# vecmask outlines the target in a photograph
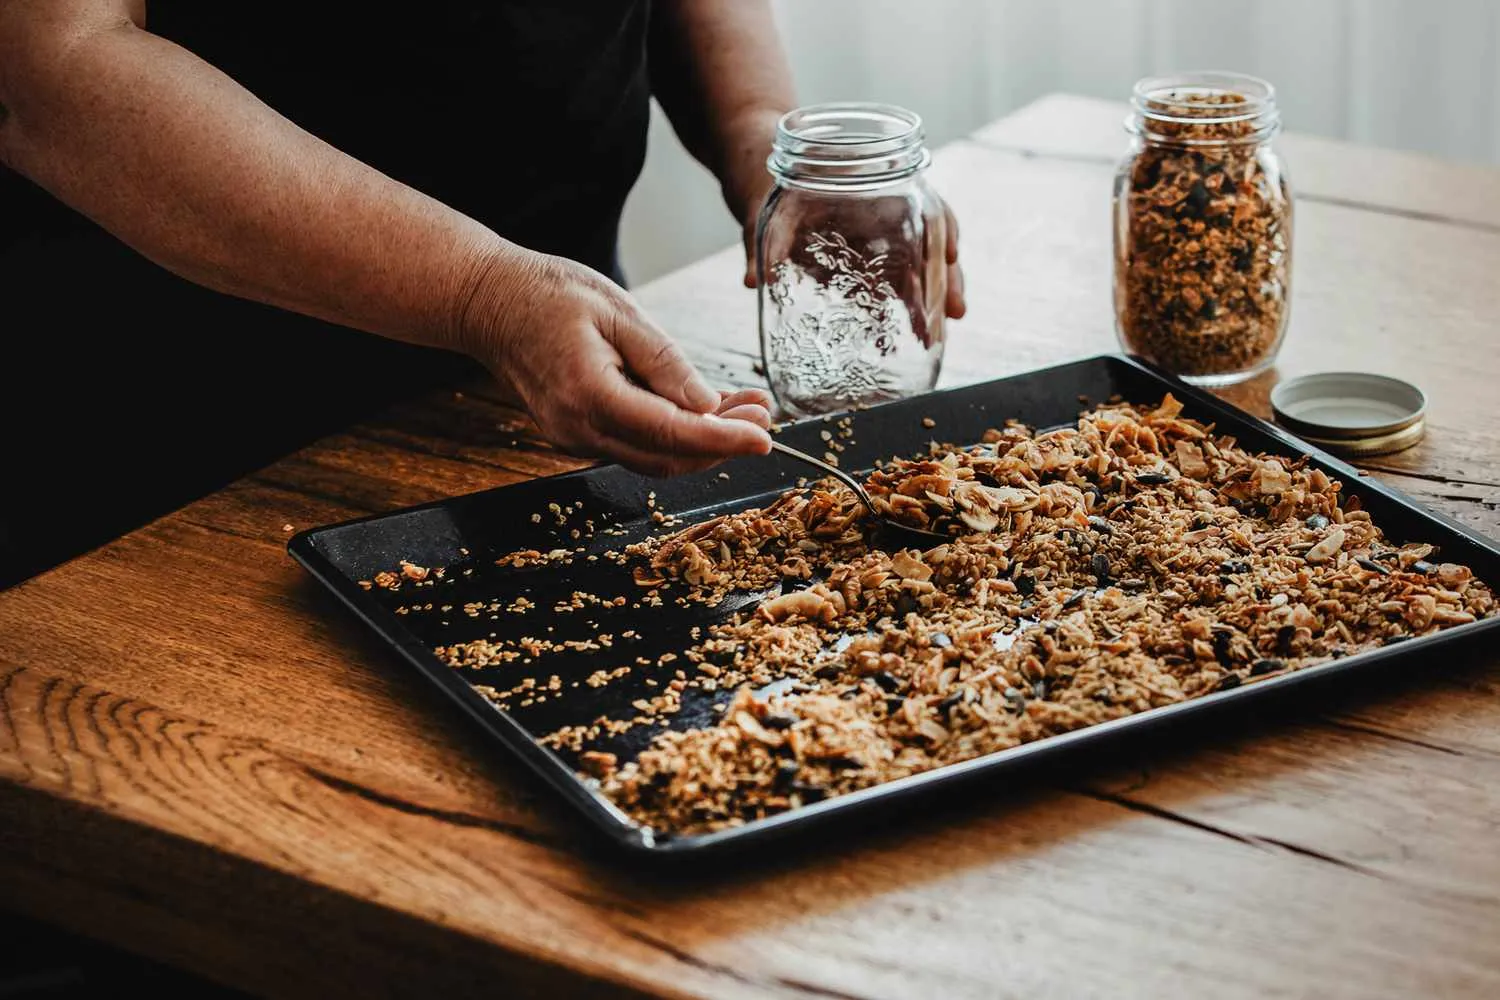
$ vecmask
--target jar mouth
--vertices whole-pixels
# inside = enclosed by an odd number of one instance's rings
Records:
[[[927,166],[930,161],[921,117],[913,111],[892,105],[866,102],[831,102],[798,108],[780,118],[767,167],[778,180],[801,186],[868,186],[888,183],[908,177]]]
[[[1131,102],[1132,112],[1126,123],[1127,130],[1150,141],[1188,145],[1215,145],[1262,142],[1280,131],[1280,115],[1274,87],[1266,80],[1246,74],[1223,71],[1189,71],[1142,79],[1134,85]]]

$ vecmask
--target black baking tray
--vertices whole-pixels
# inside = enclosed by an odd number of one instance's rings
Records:
[[[764,503],[806,475],[803,466],[774,456],[734,461],[709,471],[668,480],[651,480],[615,466],[600,466],[302,532],[289,542],[290,554],[396,651],[400,659],[452,698],[501,747],[523,760],[614,844],[654,857],[687,856],[754,844],[968,779],[1037,764],[1167,722],[1273,695],[1327,676],[1365,671],[1392,660],[1431,656],[1434,649],[1500,629],[1500,618],[1488,619],[907,777],[722,831],[679,836],[642,829],[576,774],[573,757],[547,750],[534,738],[565,723],[586,722],[654,692],[644,682],[653,672],[640,667],[603,687],[570,686],[595,672],[687,647],[692,626],[706,626],[759,601],[764,593],[739,594],[720,606],[598,608],[556,614],[553,604],[577,591],[638,597],[629,569],[597,555],[664,530],[651,517],[662,510],[685,524]],[[918,453],[934,438],[962,445],[978,442],[983,431],[1013,417],[1040,429],[1074,422],[1083,405],[1117,396],[1133,402],[1153,403],[1169,390],[1185,403],[1184,415],[1215,424],[1250,449],[1288,456],[1310,456],[1312,464],[1341,479],[1394,542],[1422,540],[1439,545],[1444,559],[1466,564],[1491,585],[1500,582],[1500,546],[1280,430],[1133,358],[1099,357],[788,426],[781,432],[785,442],[819,454],[832,421],[851,416],[854,438],[840,459],[844,468],[868,469],[881,459]],[[602,631],[617,636],[614,647],[595,652],[563,652],[476,671],[450,669],[430,652],[433,646],[485,637],[587,639]],[[555,673],[562,683],[561,695],[537,705],[500,710],[470,685],[509,688],[530,670],[542,685]],[[447,568],[443,582],[428,587],[366,590],[358,584],[404,560]],[[568,567],[499,568],[494,559],[517,549],[577,548],[585,548]],[[711,702],[731,695],[690,690],[673,728],[701,725],[712,719]],[[536,606],[524,615],[485,611],[475,619],[461,609],[471,601],[508,603],[522,594]],[[657,729],[645,727],[599,745],[626,759],[641,749]],[[575,540],[569,532],[589,517],[625,532]],[[547,507],[583,505],[565,527],[558,528]],[[433,604],[433,611],[395,613],[415,601]],[[634,642],[617,638],[631,628],[640,635]]]

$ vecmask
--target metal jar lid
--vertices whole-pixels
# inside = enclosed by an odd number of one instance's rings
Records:
[[[1356,372],[1332,372],[1302,376],[1279,383],[1270,394],[1276,421],[1312,444],[1346,456],[1363,457],[1392,453],[1414,445],[1424,436],[1426,399],[1422,391],[1414,385],[1392,377]]]

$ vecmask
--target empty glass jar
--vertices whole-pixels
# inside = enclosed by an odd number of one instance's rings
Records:
[[[1138,82],[1133,94],[1132,147],[1116,174],[1114,224],[1116,321],[1121,346],[1197,384],[1225,385],[1251,376],[1273,364],[1288,322],[1292,250],[1292,200],[1284,165],[1270,144],[1281,125],[1272,85],[1253,77],[1229,73],[1185,73]]]
[[[877,403],[933,388],[943,357],[946,286],[945,223],[942,205],[922,175],[930,160],[919,116],[900,108],[878,104],[836,103],[799,108],[781,119],[768,165],[777,183],[759,218],[756,243],[760,334],[763,360],[770,387],[782,409],[795,416],[805,416]]]

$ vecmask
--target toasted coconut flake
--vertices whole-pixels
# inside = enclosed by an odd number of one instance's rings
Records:
[[[1323,539],[1316,544],[1306,553],[1305,558],[1309,563],[1317,563],[1326,562],[1333,558],[1342,548],[1346,537],[1344,529],[1340,527],[1333,527]]]
[[[904,580],[926,581],[931,578],[933,571],[918,555],[909,550],[900,550],[892,557],[890,563],[892,572]]]
[[[655,587],[665,582],[667,577],[657,570],[644,566],[635,566],[632,571],[634,582],[638,585],[644,587]]]
[[[1196,479],[1203,479],[1209,476],[1210,470],[1203,457],[1202,449],[1196,444],[1187,440],[1178,440],[1175,444],[1175,449],[1178,465],[1183,475]]]
[[[1259,466],[1256,472],[1257,491],[1262,494],[1279,494],[1291,489],[1292,481],[1290,473],[1277,462],[1273,461],[1267,461]]]

